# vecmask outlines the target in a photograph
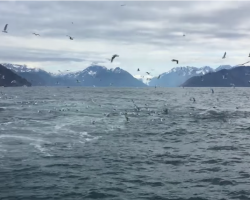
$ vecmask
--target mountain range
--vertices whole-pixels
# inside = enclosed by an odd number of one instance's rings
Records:
[[[156,77],[152,78],[148,83],[149,86],[171,87],[177,87],[179,86],[189,79],[195,76],[200,76],[209,73],[216,72],[222,69],[229,69],[233,68],[229,65],[222,65],[215,69],[212,68],[208,66],[205,66],[200,68],[187,66],[185,67],[177,67],[173,68],[169,71],[162,74],[160,74],[160,78]]]
[[[114,69],[107,69],[106,67],[95,65],[90,66],[83,70],[78,72],[62,74],[55,74],[47,72],[41,69],[33,69],[22,65],[8,64],[2,64],[7,68],[14,72],[18,75],[28,80],[34,86],[87,86],[94,87],[92,86],[101,87],[108,87],[112,86],[119,87],[147,87],[144,83],[134,77],[126,71],[118,67]]]
[[[233,87],[231,86],[240,87],[249,87],[250,85],[250,66],[238,66],[240,67],[235,67],[228,69],[221,69],[221,70],[210,73],[200,76],[196,76],[192,77],[183,83],[181,86],[186,87]]]
[[[217,76],[217,72],[220,74],[222,70],[229,71],[236,68],[229,65],[222,65],[215,69],[208,66],[205,66],[200,68],[187,66],[185,67],[176,67],[171,69],[171,70],[149,80],[149,75],[143,77],[145,78],[143,79],[138,76],[134,77],[126,71],[118,67],[114,69],[109,69],[103,66],[96,65],[92,65],[81,71],[75,72],[64,73],[54,74],[41,69],[33,68],[29,68],[25,65],[21,65],[11,64],[6,63],[1,65],[4,66],[21,77],[25,79],[34,86],[81,86],[94,87],[92,86],[101,87],[108,87],[112,86],[117,87],[143,87],[150,86],[173,87],[178,87],[182,85],[186,87],[193,86],[199,87],[212,86],[216,84],[221,87],[230,85],[226,81],[220,82],[216,82],[210,83],[210,81],[213,81],[213,76]],[[234,82],[236,83],[238,81],[228,78],[228,81]],[[209,76],[210,78],[206,78]]]

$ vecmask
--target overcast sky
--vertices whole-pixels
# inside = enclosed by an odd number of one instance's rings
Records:
[[[249,61],[250,45],[250,22],[249,18],[250,2],[244,1],[240,2],[226,1],[205,1],[201,2],[193,1],[161,1],[157,2],[141,1],[134,2],[102,1],[78,1],[74,2],[66,1],[48,2],[30,1],[16,1],[6,2],[0,1],[0,25],[3,29],[6,23],[9,23],[8,34],[0,32],[0,63],[8,63],[25,64],[31,67],[39,67],[53,72],[67,70],[77,71],[85,68],[93,63],[98,63],[109,68],[121,67],[134,75],[138,74],[136,68],[140,68],[142,72],[149,71],[156,75],[167,71],[176,66],[189,66],[201,67],[207,65],[213,67],[226,64],[235,65]],[[121,55],[111,64],[108,60],[114,54]],[[179,65],[170,61],[173,59],[179,59]],[[32,36],[32,32],[39,33],[42,37]],[[67,35],[73,36],[75,40],[69,40]],[[226,50],[227,58],[221,59]]]

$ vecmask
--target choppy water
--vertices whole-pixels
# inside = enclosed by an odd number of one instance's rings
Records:
[[[165,200],[250,199],[250,105],[249,98],[250,90],[246,88],[216,88],[213,95],[209,88],[156,88],[133,89],[119,88],[67,88],[34,87],[30,88],[0,88],[0,200],[36,200],[41,199],[90,200],[94,199],[121,200]],[[124,114],[127,111],[130,123],[126,121]],[[140,109],[139,113],[135,108],[131,98]],[[190,101],[193,96],[197,102]],[[167,108],[168,114],[162,111]],[[110,113],[108,117],[104,115]]]

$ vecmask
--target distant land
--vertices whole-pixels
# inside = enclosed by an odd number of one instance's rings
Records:
[[[236,67],[229,69],[222,69],[218,71],[206,74],[202,76],[195,76],[191,78],[184,82],[181,86],[188,87],[233,87],[231,86],[240,87],[249,87],[250,85],[250,66],[238,66],[240,67]]]
[[[25,79],[21,77],[15,73],[8,69],[2,65],[0,63],[0,86],[3,87],[10,87],[27,86],[31,86],[31,83],[29,82]]]
[[[24,65],[8,64],[6,63],[1,65],[10,70],[18,75],[19,79],[19,83],[13,83],[8,86],[19,86],[25,85],[30,86],[31,83],[34,86],[74,86],[97,87],[148,87],[146,86],[155,87],[177,87],[181,86],[188,87],[229,87],[233,85],[240,87],[246,87],[250,86],[248,82],[250,78],[250,72],[249,67],[233,67],[229,65],[222,65],[215,69],[208,66],[205,66],[200,68],[188,66],[184,67],[176,67],[167,72],[160,74],[160,78],[154,77],[148,81],[142,78],[136,78],[126,71],[118,67],[114,69],[109,69],[103,66],[96,65],[92,65],[81,71],[75,72],[70,72],[54,74],[41,69],[33,68],[29,68]],[[21,76],[23,81],[26,79],[27,83],[21,82]],[[6,85],[9,79],[4,81]],[[14,81],[13,77],[11,77],[11,81]]]
[[[53,74],[41,69],[33,68],[29,68],[25,66],[21,65],[11,64],[6,64],[5,62],[4,66],[12,71],[18,75],[26,79],[34,86],[73,86],[106,87],[147,87],[147,85],[135,78],[128,72],[118,67],[114,69],[107,69],[106,67],[95,65],[90,66],[83,70],[78,72],[70,73]]]
[[[208,66],[205,66],[200,68],[188,66],[184,67],[177,67],[173,68],[169,71],[161,74],[160,79],[157,77],[152,78],[148,83],[149,86],[171,87],[178,87],[186,81],[191,78],[195,76],[200,76],[211,72],[215,72],[220,70],[223,69],[230,69],[233,67],[229,65],[222,65],[215,69],[212,68]]]

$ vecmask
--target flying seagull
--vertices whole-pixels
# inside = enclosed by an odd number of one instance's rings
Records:
[[[137,71],[140,71],[139,67]]]
[[[36,36],[40,36],[40,34],[34,33],[32,33]]]
[[[72,39],[74,38],[68,35],[65,36],[68,36],[70,40],[74,40]]]
[[[223,59],[227,58],[226,57],[226,52],[225,52],[222,58]]]
[[[3,31],[1,32],[7,33],[7,30],[8,24],[6,24]]]
[[[176,62],[178,64],[179,61],[175,59],[172,59],[172,62]]]
[[[246,63],[235,65],[238,66],[244,65],[250,62],[249,60],[248,62],[244,62]]]
[[[160,79],[161,75],[160,76],[159,74],[158,79]]]
[[[145,72],[149,75],[151,74],[149,72]]]
[[[111,59],[111,64],[115,58],[120,56],[116,54],[114,55],[113,55]]]

